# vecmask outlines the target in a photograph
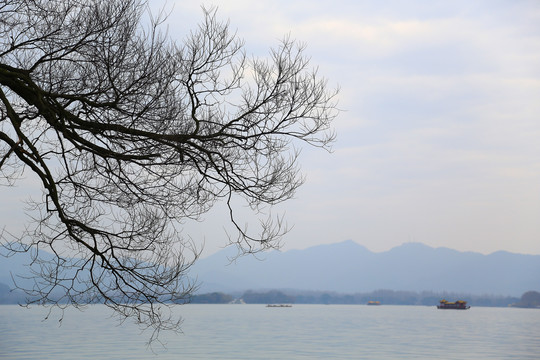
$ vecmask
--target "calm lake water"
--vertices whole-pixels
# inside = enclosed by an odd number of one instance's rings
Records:
[[[163,334],[161,338],[167,347],[154,346],[154,353],[145,346],[148,336],[129,323],[118,326],[114,320],[109,318],[110,311],[101,305],[90,306],[83,312],[69,310],[60,325],[54,314],[47,321],[42,321],[47,311],[39,307],[29,309],[8,305],[0,306],[0,359],[461,359],[540,359],[540,310],[530,309],[472,307],[469,311],[438,310],[434,307],[406,306],[385,306],[295,305],[290,308],[268,308],[263,305],[179,305],[175,310],[184,317],[183,334]]]

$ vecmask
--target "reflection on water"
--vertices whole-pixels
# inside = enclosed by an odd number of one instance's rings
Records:
[[[540,352],[540,310],[507,308],[482,308],[474,307],[467,311],[440,311],[434,307],[406,306],[382,306],[296,305],[291,308],[268,308],[263,305],[192,305],[178,306],[176,310],[184,317],[183,334],[164,333],[161,339],[167,344],[165,349],[158,345],[154,347],[155,355],[144,345],[150,334],[141,334],[138,328],[128,323],[117,326],[108,309],[100,305],[89,306],[86,311],[68,310],[60,323],[54,312],[47,321],[42,321],[47,312],[39,307],[27,309],[16,306],[0,305],[0,358],[5,359],[244,359],[465,359],[537,359]]]

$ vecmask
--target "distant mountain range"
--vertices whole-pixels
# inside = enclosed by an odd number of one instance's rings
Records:
[[[256,258],[252,256],[242,257],[232,264],[228,260],[236,250],[227,248],[206,258],[200,259],[191,270],[191,275],[201,283],[200,293],[215,291],[230,292],[247,290],[282,289],[313,290],[333,291],[343,293],[353,293],[366,292],[382,289],[413,291],[453,292],[483,295],[521,296],[526,290],[540,290],[540,255],[524,255],[500,251],[487,255],[471,252],[461,252],[446,248],[434,248],[418,243],[407,243],[385,252],[375,253],[350,240],[339,243],[312,247],[304,250],[276,251],[261,254]]]
[[[470,252],[461,252],[446,248],[434,248],[418,243],[407,243],[385,252],[375,253],[350,240],[339,243],[312,247],[304,250],[273,251],[251,256],[241,257],[232,263],[228,260],[236,254],[236,248],[227,248],[197,262],[190,270],[190,275],[201,284],[198,293],[219,292],[229,293],[275,289],[289,290],[330,291],[341,293],[363,293],[383,289],[399,291],[426,291],[464,293],[475,295],[521,296],[525,291],[540,290],[540,255],[524,255],[501,251],[486,255]],[[11,273],[27,276],[28,270],[22,265],[30,260],[28,256],[20,255],[9,258],[0,257],[0,282],[12,287]]]

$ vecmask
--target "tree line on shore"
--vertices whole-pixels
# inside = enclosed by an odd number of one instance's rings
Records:
[[[534,291],[527,291],[520,297],[493,295],[477,295],[458,293],[425,291],[421,292],[408,291],[378,290],[372,292],[349,294],[321,291],[275,290],[257,291],[249,290],[244,292],[230,293],[216,292],[193,295],[187,302],[195,304],[223,304],[234,303],[257,304],[340,304],[344,305],[365,304],[369,301],[378,301],[384,305],[420,305],[429,306],[438,304],[441,299],[454,300],[460,299],[465,300],[472,306],[503,307],[540,308],[540,292]],[[0,304],[16,304],[25,302],[25,294],[19,291],[11,290],[6,284],[0,284]]]
[[[385,305],[422,305],[429,306],[438,304],[441,299],[455,300],[460,299],[466,300],[470,304],[476,306],[501,307],[513,306],[520,307],[540,307],[540,293],[532,291],[525,293],[521,299],[517,297],[509,296],[485,295],[476,295],[455,293],[426,291],[422,292],[386,290],[380,290],[364,293],[346,294],[320,291],[270,290],[268,291],[248,291],[236,294],[227,294],[218,292],[195,295],[191,298],[191,303],[219,303],[242,302],[248,304],[271,304],[275,303],[300,304],[365,304],[369,301],[377,301]],[[535,297],[529,293],[538,293],[538,300],[534,301],[530,299]]]

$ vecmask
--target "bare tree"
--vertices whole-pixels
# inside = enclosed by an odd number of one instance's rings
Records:
[[[190,238],[181,231],[184,220],[198,219],[220,201],[226,204],[238,236],[228,236],[243,254],[276,246],[287,229],[280,217],[268,217],[260,210],[291,198],[303,181],[297,166],[298,146],[302,142],[327,149],[334,137],[329,125],[336,114],[335,95],[303,56],[303,46],[287,38],[264,59],[246,57],[241,42],[226,24],[217,20],[215,11],[204,10],[204,22],[179,45],[160,30],[164,16],[153,17],[141,0],[0,0],[0,177],[5,184],[13,185],[24,172],[35,175],[43,190],[43,198],[33,203],[36,216],[24,233],[11,238],[5,231],[2,236],[3,245],[13,251],[31,251],[35,262],[35,285],[27,291],[31,302],[80,305],[91,302],[105,302],[123,318],[132,317],[140,324],[158,330],[179,328],[177,319],[168,317],[164,310],[169,303],[187,301],[194,287],[185,274],[200,253]],[[259,231],[252,233],[237,218],[232,199],[242,197],[261,218]],[[41,249],[54,254],[53,259],[40,255]]]

